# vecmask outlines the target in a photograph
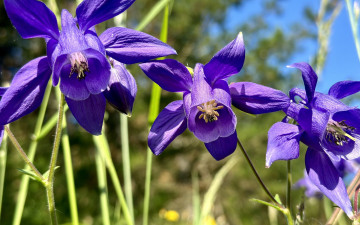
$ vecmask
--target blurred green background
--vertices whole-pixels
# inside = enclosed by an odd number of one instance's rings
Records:
[[[283,1],[270,0],[256,1],[258,10],[245,19],[236,16],[228,17],[228,13],[234,9],[241,14],[248,1],[234,0],[175,0],[172,6],[169,24],[168,43],[177,50],[178,56],[170,56],[193,68],[197,62],[206,64],[215,53],[236,37],[238,32],[243,32],[246,50],[246,58],[243,70],[230,81],[251,81],[279,89],[287,93],[290,88],[303,85],[300,74],[297,70],[284,70],[285,66],[292,63],[309,47],[317,49],[312,54],[311,63],[320,72],[326,60],[328,46],[320,44],[327,40],[327,35],[318,43],[318,24],[327,20],[338,4],[338,1],[328,1],[324,11],[324,17],[318,17],[318,9],[305,4],[294,9],[301,13],[303,20],[296,22],[288,21],[286,28],[273,22],[277,20],[285,20]],[[286,224],[284,215],[276,215],[265,206],[248,200],[252,197],[268,201],[267,196],[263,193],[240,152],[236,151],[233,155],[222,161],[215,161],[206,150],[205,146],[187,130],[172,142],[162,155],[153,157],[152,179],[149,222],[154,225],[169,224],[192,224],[193,178],[197,176],[199,183],[199,191],[201,199],[208,189],[215,175],[230,157],[240,158],[238,162],[226,176],[217,194],[212,210],[212,224],[224,225],[229,224],[270,224],[269,215],[273,216],[272,224]],[[95,149],[91,136],[78,125],[70,112],[66,113],[74,170],[80,221],[85,225],[101,224],[101,217],[94,155]],[[147,122],[151,86],[151,82],[135,64],[127,67],[137,81],[138,91],[132,116],[129,120],[129,135],[133,194],[136,224],[141,224],[143,206],[148,127]],[[284,203],[286,190],[286,162],[275,162],[270,169],[265,169],[265,157],[267,141],[267,132],[272,124],[282,119],[285,114],[281,112],[258,116],[247,115],[234,108],[238,119],[237,131],[239,136],[265,183],[273,194],[278,193]],[[1,0],[0,5],[0,80],[4,86],[9,83],[18,69],[27,62],[36,57],[45,55],[45,44],[43,39],[23,40],[11,24]],[[9,142],[6,170],[4,196],[0,224],[12,224],[20,181],[22,175],[18,170],[25,165]],[[45,192],[39,183],[31,181],[21,224],[32,225],[49,224]],[[123,175],[120,136],[120,114],[109,105],[105,116],[106,134],[110,144],[112,156],[119,174]],[[62,152],[60,152],[55,180],[55,195],[59,221],[63,224],[71,222]],[[28,149],[37,114],[37,111],[13,123],[12,129],[24,149]],[[127,27],[134,29],[157,1],[153,0],[137,0],[127,11]],[[324,224],[326,220],[321,199],[305,199],[305,224]],[[42,171],[46,171],[49,162],[54,132],[54,131],[40,141],[34,163]],[[122,224],[118,219],[119,204],[109,179],[109,199],[113,224]],[[293,181],[297,181],[303,176],[305,150],[302,145],[300,158],[292,161]],[[161,26],[162,12],[143,31],[159,38]],[[297,211],[297,207],[303,200],[304,190],[294,190],[292,196],[294,216]],[[163,90],[160,110],[170,102],[181,97]],[[54,93],[52,93],[46,115],[45,122],[56,112],[57,106]],[[71,0],[57,0],[59,7],[67,9],[75,15],[75,2]],[[173,222],[166,219],[166,210],[175,210],[179,215],[179,220]],[[97,26],[98,35],[107,28],[115,25],[111,20]],[[228,29],[229,20],[238,20],[234,29]]]

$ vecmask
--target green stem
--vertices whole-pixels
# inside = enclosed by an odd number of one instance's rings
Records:
[[[133,221],[134,221],[133,198],[132,200],[132,184],[131,173],[130,158],[129,147],[128,126],[128,119],[127,115],[121,113],[120,115],[121,123],[121,130],[122,156],[124,179],[124,187],[125,195],[128,207]]]
[[[38,137],[41,131],[41,128],[44,120],[45,114],[49,99],[51,93],[52,85],[51,81],[50,81],[47,86],[42,103],[40,107],[39,113],[35,126],[34,133],[34,137],[32,141],[31,142],[30,147],[28,152],[28,156],[31,161],[33,161],[36,153],[36,150],[38,142]],[[20,225],[21,220],[25,203],[27,195],[29,182],[30,177],[26,175],[22,175],[18,196],[17,198],[15,211],[12,225]],[[28,170],[29,168],[30,167],[26,166],[25,170]]]
[[[76,199],[76,195],[74,179],[72,161],[71,157],[70,144],[69,137],[67,131],[67,126],[66,119],[63,119],[63,127],[62,142],[62,146],[64,157],[64,161],[65,169],[67,184],[70,209],[72,221],[72,225],[77,225],[79,224],[78,211]]]
[[[152,151],[148,148],[147,147],[147,151],[146,170],[146,174],[145,185],[144,202],[143,221],[143,225],[147,225],[148,223],[148,216],[150,200],[150,195],[151,177],[152,159]]]
[[[246,160],[254,174],[258,182],[264,191],[270,199],[271,201],[277,205],[282,208],[284,208],[283,206],[278,203],[270,192],[265,185],[257,172],[246,151],[240,141],[238,137],[237,140],[237,142],[242,152],[246,159]]]
[[[103,157],[111,179],[114,185],[115,191],[118,197],[118,199],[121,205],[127,224],[131,225],[135,224],[134,223],[131,218],[129,209],[128,208],[121,186],[119,178],[112,160],[108,143],[106,138],[103,134],[98,136],[93,136],[93,141],[94,139],[95,144],[101,155]]]
[[[3,139],[1,144],[0,153],[0,221],[1,221],[2,203],[3,196],[4,192],[4,188],[5,172],[6,168],[7,152],[7,137],[4,132],[3,137]]]
[[[108,198],[107,182],[106,175],[106,168],[102,158],[99,152],[99,150],[97,150],[95,156],[96,167],[98,180],[98,185],[100,193],[100,200],[102,219],[103,225],[110,225],[109,207]]]
[[[56,127],[56,131],[55,135],[54,144],[53,148],[49,167],[49,171],[48,178],[46,184],[46,190],[48,203],[48,207],[52,224],[52,225],[56,225],[58,224],[57,219],[55,205],[54,193],[53,190],[54,178],[56,163],[59,151],[59,149],[61,138],[61,134],[63,125],[63,121],[64,109],[65,98],[63,94],[61,94],[59,104],[58,118],[58,122]]]
[[[287,184],[286,201],[286,206],[291,212],[291,188],[292,184],[291,167],[291,162],[289,159],[287,162]]]
[[[360,45],[358,35],[358,31],[357,22],[355,18],[353,8],[351,4],[350,0],[346,0],[346,3],[348,11],[349,18],[353,35],[354,40],[358,56],[358,57],[360,61]]]
[[[28,157],[27,155],[22,148],[13,134],[8,126],[4,126],[7,133],[9,137],[9,138],[15,147],[15,148],[18,152],[25,162],[36,175],[37,176],[42,180],[44,180],[43,176],[42,175],[37,169]]]
[[[283,209],[282,211],[284,215],[285,215],[287,219],[288,225],[294,225],[294,221],[292,217],[291,213],[289,209]]]

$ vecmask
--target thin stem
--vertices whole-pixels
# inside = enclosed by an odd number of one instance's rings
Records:
[[[291,162],[289,159],[287,162],[287,184],[286,201],[286,206],[291,212],[291,188],[292,184],[291,167]]]
[[[123,161],[124,187],[125,195],[128,207],[133,221],[134,221],[133,198],[132,200],[132,185],[131,172],[130,159],[129,146],[128,125],[128,119],[127,115],[121,114],[120,113],[121,123],[121,133],[122,159],[123,157],[122,163]]]
[[[43,176],[42,175],[37,169],[28,157],[27,155],[22,148],[13,134],[8,126],[4,126],[7,133],[9,137],[9,138],[13,144],[14,144],[15,148],[18,152],[25,162],[31,169],[36,175],[37,176],[42,180],[44,180]]]
[[[78,225],[79,223],[78,212],[76,200],[76,195],[74,179],[72,162],[71,155],[69,137],[67,131],[67,126],[66,119],[63,119],[63,127],[62,142],[62,146],[64,157],[64,161],[67,184],[69,201],[70,206],[70,210],[72,221],[72,225]]]
[[[3,196],[4,192],[4,183],[6,166],[7,156],[7,138],[5,134],[5,132],[3,138],[1,145],[0,152],[0,221],[1,221],[2,203]]]
[[[97,150],[95,155],[96,169],[97,171],[98,185],[100,193],[100,202],[102,218],[103,225],[110,225],[109,207],[108,196],[107,184],[106,173],[106,168],[102,158],[99,152],[99,150]]]
[[[290,210],[288,208],[286,209],[285,209],[282,211],[284,215],[285,215],[287,219],[288,225],[294,225],[294,221],[291,214]]]
[[[52,87],[52,83],[50,79],[47,85],[43,100],[41,104],[34,131],[34,137],[31,142],[28,153],[28,156],[31,161],[33,161],[35,156],[38,142],[38,137],[40,134],[45,115],[46,110],[51,92]],[[22,175],[18,196],[17,198],[15,211],[12,225],[20,225],[21,220],[25,203],[28,190],[29,181],[30,177],[26,175]],[[25,169],[30,169],[27,165]]]
[[[272,202],[279,206],[283,208],[283,206],[282,206],[278,203],[270,192],[265,185],[258,174],[249,157],[246,151],[240,141],[238,137],[237,140],[237,142],[241,150],[247,161],[255,176],[260,185]]]
[[[356,18],[355,19],[353,8],[350,0],[346,0],[346,2],[349,18],[353,35],[354,40],[358,56],[358,57],[360,61],[360,45],[358,35],[358,30]]]
[[[354,205],[355,217],[358,213],[358,196],[360,188],[360,186],[357,186],[356,191],[355,189],[354,201]]]
[[[131,225],[135,224],[134,223],[131,218],[129,209],[128,208],[121,186],[119,178],[116,171],[115,167],[111,158],[110,150],[108,144],[106,137],[103,134],[98,136],[93,136],[93,141],[94,139],[95,144],[101,155],[103,157],[111,179],[114,185],[115,191],[118,197],[118,199],[121,205],[127,224]]]
[[[144,202],[143,221],[143,225],[147,225],[148,223],[148,216],[150,200],[150,195],[151,177],[152,159],[152,153],[150,149],[148,148],[147,147],[147,151],[146,170],[146,174],[145,185]]]
[[[56,225],[58,224],[57,219],[55,206],[55,202],[53,188],[54,179],[54,175],[56,167],[56,163],[59,151],[59,147],[61,138],[61,135],[63,124],[64,107],[65,99],[63,94],[61,94],[59,104],[58,118],[58,122],[56,128],[55,138],[49,168],[49,173],[48,178],[46,184],[46,190],[48,203],[48,207],[51,219],[52,225]]]

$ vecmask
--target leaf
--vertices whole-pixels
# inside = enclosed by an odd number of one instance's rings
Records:
[[[44,179],[48,179],[49,171],[50,170],[46,171],[43,175]],[[56,169],[60,168],[60,166],[56,166],[54,169],[55,172],[56,170]]]
[[[27,175],[33,180],[40,182],[42,184],[44,183],[42,179],[33,172],[32,170],[28,169],[18,169],[20,172],[26,175]]]
[[[283,205],[279,195],[277,193],[274,198],[275,198],[275,199],[279,204]]]
[[[253,198],[249,200],[254,201],[267,206],[272,207],[283,213],[283,209],[279,206],[272,203],[271,203],[261,200]]]

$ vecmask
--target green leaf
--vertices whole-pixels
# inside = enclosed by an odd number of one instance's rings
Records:
[[[273,204],[265,201],[253,198],[249,200],[254,201],[267,206],[272,207],[278,210],[283,213],[283,210],[280,206],[276,205]]]
[[[283,204],[278,194],[276,194],[274,198],[275,198],[275,199],[279,204],[283,205]]]
[[[43,184],[43,180],[35,174],[32,170],[28,169],[18,169],[20,172],[24,174],[29,176],[31,179],[39,182]]]
[[[151,10],[149,12],[139,24],[136,28],[136,30],[141,31],[159,14],[165,7],[169,2],[171,0],[162,0],[158,2],[157,3],[157,4],[153,6]]]
[[[50,170],[46,171],[43,175],[44,179],[48,179],[49,171]],[[56,166],[54,169],[56,172],[56,169],[60,168],[60,166]]]

